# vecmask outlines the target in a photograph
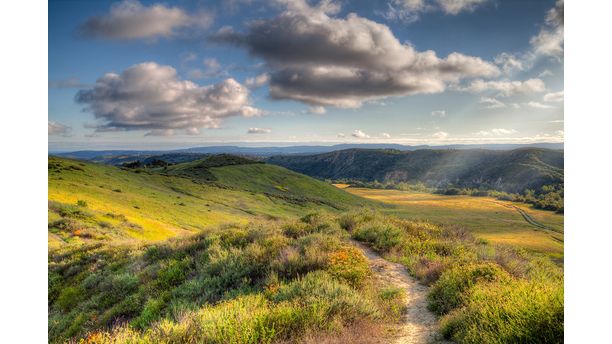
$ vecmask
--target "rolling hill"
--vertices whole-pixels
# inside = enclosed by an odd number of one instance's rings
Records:
[[[538,148],[522,148],[508,151],[474,149],[468,150],[426,150],[404,151],[385,149],[351,149],[316,155],[278,156],[269,157],[266,161],[316,178],[337,180],[350,179],[367,181],[404,182],[422,182],[429,186],[440,187],[452,186],[478,188],[484,187],[509,192],[521,192],[528,188],[538,188],[543,185],[563,183],[563,151]]]
[[[230,223],[244,223],[259,218],[285,218],[303,215],[314,209],[325,209],[333,211],[369,202],[325,183],[280,167],[237,157],[224,155],[208,157],[202,160],[153,169],[128,169],[55,157],[50,157],[48,165],[49,181],[49,244],[54,247],[63,243],[82,242],[101,240],[111,242],[141,240],[159,240],[182,234],[188,234],[212,226]]]

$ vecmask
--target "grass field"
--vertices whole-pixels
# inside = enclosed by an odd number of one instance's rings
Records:
[[[344,206],[359,204],[363,201],[359,198],[339,190],[328,184],[289,171],[279,167],[264,164],[215,167],[212,172],[218,179],[215,184],[200,183],[192,178],[121,169],[116,167],[50,157],[48,170],[49,228],[48,241],[50,248],[66,243],[100,239],[109,241],[126,240],[160,240],[179,235],[192,233],[213,226],[231,223],[246,223],[258,218],[293,218],[321,208],[336,211]],[[250,180],[257,181],[257,185],[250,188],[245,184]],[[278,192],[263,193],[263,189],[274,190]],[[286,185],[282,183],[282,178],[288,178]]]
[[[524,204],[502,201],[489,197],[449,196],[405,191],[359,188],[354,188],[343,185],[337,185],[342,189],[359,196],[394,205],[381,211],[406,219],[422,219],[439,223],[464,226],[478,237],[494,243],[502,243],[520,247],[532,251],[546,254],[557,260],[563,259],[563,216],[552,212],[534,209]],[[523,216],[515,207],[519,207],[538,223],[544,225],[547,229],[537,227],[527,222]]]

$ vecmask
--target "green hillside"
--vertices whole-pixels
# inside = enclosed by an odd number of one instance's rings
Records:
[[[335,211],[368,202],[327,184],[279,167],[250,161],[241,158],[224,156],[210,158],[190,163],[174,165],[166,169],[122,169],[117,167],[53,157],[49,157],[49,242],[52,247],[65,243],[98,240],[114,241],[121,240],[160,240],[177,235],[190,233],[212,226],[230,223],[244,223],[257,218],[284,218],[300,216],[314,209]]]
[[[510,192],[522,192],[528,188],[539,188],[544,185],[563,183],[563,151],[534,148],[526,148],[507,151],[499,151],[475,149],[471,150],[429,150],[403,151],[383,149],[352,149],[314,155],[299,155],[271,157],[266,161],[313,177],[338,180],[349,179],[367,181],[424,183],[429,186],[438,187],[451,186],[473,188],[487,188]]]

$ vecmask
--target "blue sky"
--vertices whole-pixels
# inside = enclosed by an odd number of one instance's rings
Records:
[[[563,1],[442,0],[335,1],[187,1],[168,2],[132,1],[49,1],[49,150],[125,148],[168,148],[227,143],[339,143],[343,142],[425,144],[500,142],[558,142],[563,140]]]

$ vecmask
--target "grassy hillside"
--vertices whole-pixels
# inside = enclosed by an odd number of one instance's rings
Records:
[[[534,148],[525,148],[508,151],[476,150],[424,150],[410,151],[353,149],[315,155],[287,156],[270,157],[267,161],[313,177],[336,180],[345,179],[352,179],[370,181],[376,180],[381,181],[424,183],[429,186],[442,187],[451,185],[459,187],[487,188],[510,192],[522,192],[528,188],[539,188],[544,185],[563,183],[563,151]]]
[[[264,164],[251,165],[251,161],[234,160],[234,165],[223,165],[231,163],[227,158],[174,165],[168,171],[136,169],[132,170],[54,157],[49,157],[49,241],[51,246],[72,242],[99,240],[113,241],[142,239],[157,240],[201,230],[208,227],[226,223],[245,223],[256,218],[283,218],[300,216],[314,209],[334,211],[368,202],[332,186],[278,167]],[[290,188],[287,183],[300,186]],[[210,176],[211,180],[207,181],[205,176]],[[263,190],[277,190],[268,192]]]

